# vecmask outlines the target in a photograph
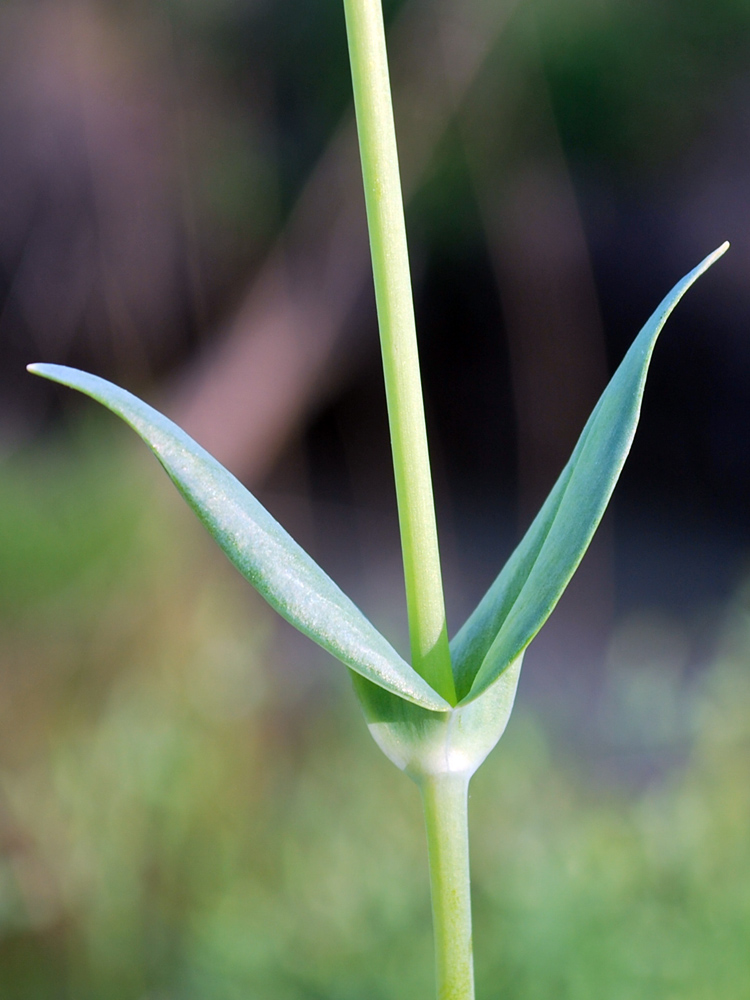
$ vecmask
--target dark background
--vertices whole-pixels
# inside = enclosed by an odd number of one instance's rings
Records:
[[[565,459],[594,400],[640,326],[676,279],[727,237],[733,250],[680,308],[657,353],[640,432],[618,502],[622,510],[731,533],[744,547],[750,454],[744,412],[746,370],[747,56],[750,15],[742,3],[577,3],[473,5],[388,4],[394,31],[394,70],[426,391],[440,489],[458,508],[515,509],[522,524],[535,509]],[[378,473],[367,486],[391,502],[373,313],[351,140],[333,138],[349,117],[349,83],[342,15],[336,3],[58,3],[4,4],[1,173],[2,441],[9,452],[43,435],[60,415],[85,405],[23,375],[30,358],[81,365],[159,399],[248,480],[260,488],[296,448],[306,453],[314,494],[346,497],[355,455],[377,447]],[[268,335],[263,382],[251,372],[230,383],[221,352],[257,371],[252,345],[275,322],[283,333]]]

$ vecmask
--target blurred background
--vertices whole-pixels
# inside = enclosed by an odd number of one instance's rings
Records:
[[[24,373],[32,360],[74,364],[119,382],[165,410],[244,481],[402,650],[408,647],[388,440],[341,3],[309,0],[5,0],[0,1],[0,994],[9,1000],[395,1000],[432,995],[432,952],[427,873],[418,794],[371,743],[344,670],[274,617],[217,551],[139,441],[91,402]],[[750,422],[746,411],[750,378],[750,5],[740,0],[388,0],[386,9],[451,632],[488,587],[561,469],[592,406],[639,328],[676,281],[726,238],[733,247],[679,305],[656,350],[638,435],[612,508],[570,589],[527,657],[509,732],[472,784],[477,974],[483,998],[746,998],[750,982]]]

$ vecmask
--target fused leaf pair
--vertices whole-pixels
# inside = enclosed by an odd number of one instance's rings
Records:
[[[462,767],[461,731],[482,730],[486,736],[471,737],[482,760],[501,733],[511,709],[522,655],[553,609],[581,559],[604,512],[632,442],[638,418],[645,379],[654,344],[664,322],[685,291],[726,249],[726,243],[688,274],[663,301],[631,347],[591,415],[569,461],[529,530],[475,611],[450,643],[459,703],[452,707],[412,668],[306,552],[291,537],[239,481],[170,420],[128,392],[96,376],[62,366],[42,364],[29,366],[31,372],[75,388],[102,403],[129,424],[149,445],[177,487],[235,566],[280,614],[357,674],[357,687],[375,737],[398,764],[411,772],[432,766]],[[423,745],[430,761],[415,765],[412,751],[404,751],[404,732]],[[445,737],[449,729],[457,756],[451,765]],[[442,762],[433,765],[434,750]]]

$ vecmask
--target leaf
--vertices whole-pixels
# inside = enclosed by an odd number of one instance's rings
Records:
[[[451,707],[401,657],[355,605],[235,477],[170,420],[132,394],[100,378],[65,366],[39,364],[30,366],[29,371],[81,391],[104,405],[130,425],[149,445],[177,487],[236,568],[284,618],[356,672],[385,689],[422,707],[441,712]]]
[[[639,416],[645,380],[656,339],[674,307],[691,284],[727,250],[726,242],[681,280],[666,297],[639,334],[594,409],[565,468],[528,531],[483,599],[452,641],[451,649],[460,704],[469,702],[490,686],[530,643],[552,611],[583,556],[604,513],[632,443]]]

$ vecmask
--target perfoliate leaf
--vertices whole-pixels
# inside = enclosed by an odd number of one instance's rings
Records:
[[[692,283],[728,249],[726,242],[680,281],[667,296],[639,334],[594,409],[567,464],[530,528],[476,609],[450,644],[460,704],[469,702],[488,688],[518,657],[544,624],[581,560],[602,517],[631,446],[639,416],[645,380],[655,342],[669,314]]]
[[[389,759],[418,783],[440,774],[461,774],[468,778],[474,773],[497,743],[504,732],[513,707],[523,654],[487,689],[478,697],[447,712],[429,711],[395,696],[359,676],[353,675],[354,685],[372,736]]]
[[[30,372],[77,389],[97,400],[128,423],[152,449],[174,483],[235,566],[284,618],[359,674],[388,691],[420,706],[440,713],[451,707],[409,666],[342,591],[230,472],[166,417],[130,393],[98,377],[63,366],[40,364],[29,366]]]

